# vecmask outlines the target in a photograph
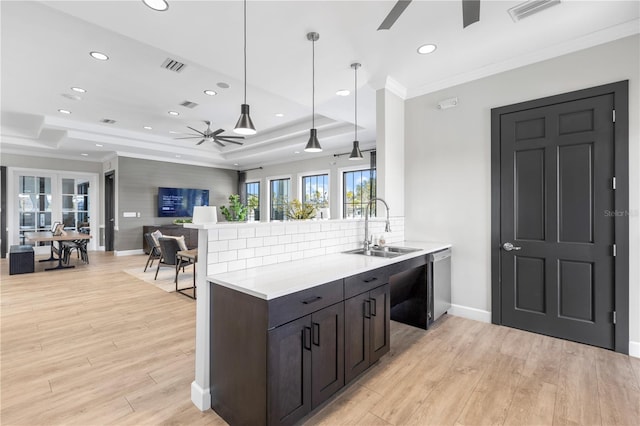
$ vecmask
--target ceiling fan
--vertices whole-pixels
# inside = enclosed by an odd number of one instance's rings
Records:
[[[462,0],[463,24],[463,29],[474,23],[479,21],[480,7],[480,0]],[[403,12],[408,7],[412,0],[398,0],[387,16],[378,28],[378,30],[386,30],[390,29]]]
[[[195,145],[200,145],[206,141],[210,142],[214,142],[222,147],[227,146],[221,142],[231,143],[239,145],[243,145],[243,143],[233,139],[244,139],[244,136],[232,136],[220,135],[226,130],[222,129],[219,129],[213,132],[210,127],[211,122],[206,120],[203,122],[207,125],[207,129],[203,132],[189,126],[186,126],[198,134],[196,135],[185,137],[175,138],[178,139],[202,139]]]

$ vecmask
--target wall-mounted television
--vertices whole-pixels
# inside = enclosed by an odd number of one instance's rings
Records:
[[[193,216],[193,208],[196,206],[209,206],[209,190],[200,189],[174,188],[158,187],[158,217],[189,217]]]

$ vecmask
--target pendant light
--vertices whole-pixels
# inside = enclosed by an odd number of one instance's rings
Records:
[[[355,102],[354,100],[355,108],[354,133],[355,135],[353,143],[353,148],[351,153],[348,160],[359,160],[364,159],[359,147],[359,143],[357,135],[358,128],[357,119],[357,91],[358,87],[357,80],[357,71],[361,64],[359,63],[352,63],[350,67],[354,69],[355,81],[354,88],[354,92]]]
[[[247,48],[246,37],[246,0],[244,0],[244,102],[241,106],[241,114],[234,129],[235,133],[243,135],[252,135],[256,134],[256,130],[250,116],[250,109],[246,99],[247,76],[246,55]]]
[[[305,152],[321,152],[322,148],[318,140],[317,135],[317,131],[315,127],[315,43],[319,38],[319,34],[315,32],[309,32],[307,35],[307,39],[312,42],[312,127],[310,130],[310,136],[307,144],[305,148]]]

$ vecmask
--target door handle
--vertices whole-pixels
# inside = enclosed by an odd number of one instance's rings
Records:
[[[372,298],[370,299],[371,303],[370,307],[371,305],[370,311],[371,309],[371,314],[372,316],[376,316],[376,299],[374,298]]]
[[[364,312],[364,317],[368,319],[371,318],[371,304],[370,299],[366,299],[363,304]]]
[[[513,251],[513,250],[517,251],[522,249],[522,247],[516,246],[515,246],[510,242],[505,242],[502,246],[505,251]]]
[[[313,330],[312,331],[312,343],[317,346],[320,346],[320,325],[321,324],[313,322],[315,323],[312,323]]]
[[[305,326],[303,330],[303,345],[304,349],[311,350],[311,328]]]

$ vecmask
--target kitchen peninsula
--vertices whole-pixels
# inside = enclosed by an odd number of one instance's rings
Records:
[[[240,382],[242,374],[246,379],[259,377],[262,396],[267,395],[266,350],[268,330],[282,330],[304,318],[316,323],[330,320],[329,310],[341,305],[334,314],[345,316],[343,322],[349,322],[347,306],[356,300],[356,296],[382,300],[367,302],[367,316],[384,319],[371,327],[378,330],[382,324],[382,349],[374,357],[383,355],[389,348],[383,337],[388,336],[389,304],[389,293],[382,295],[377,293],[401,267],[412,267],[426,275],[427,253],[449,247],[445,244],[410,242],[405,245],[421,249],[392,259],[342,253],[362,246],[364,238],[364,221],[359,219],[338,220],[255,223],[185,224],[187,228],[198,229],[199,253],[206,253],[197,264],[196,378],[192,385],[192,400],[202,411],[213,407],[220,412],[226,409],[216,405],[225,386]],[[351,361],[343,356],[333,358],[336,363],[343,358],[343,367],[333,366],[345,373],[346,380],[340,379],[325,391],[315,400],[326,398],[363,370],[359,370],[365,363],[348,367]],[[405,239],[403,217],[390,217],[391,232],[386,234],[387,245],[400,246]],[[331,334],[322,332],[313,324],[304,333],[313,348],[324,343]],[[218,342],[219,338],[236,340],[242,347],[245,356],[262,354],[262,361],[250,360],[234,355],[230,345]],[[250,422],[223,415],[230,422],[267,423],[267,400],[257,401],[263,406]],[[323,293],[298,300],[303,310],[287,309],[287,299],[316,291]],[[374,218],[370,222],[370,233],[377,237],[384,232],[386,221]],[[216,352],[228,347],[226,362],[234,366],[237,374],[219,373],[225,355]],[[245,302],[260,308],[250,309],[244,319],[240,305]],[[222,303],[222,293],[244,302]],[[370,281],[355,286],[350,283],[358,277]],[[301,349],[303,332],[295,333]],[[238,412],[237,406],[229,406],[226,412]],[[346,355],[353,360],[357,358],[355,350]],[[350,330],[347,326],[343,331],[346,340]],[[253,389],[240,398],[246,398],[257,390]],[[360,322],[375,323],[360,316]],[[247,326],[249,318],[255,318],[256,322]],[[368,277],[374,271],[383,275]],[[319,318],[320,311],[327,313],[326,317]],[[222,334],[216,331],[216,324],[222,328]],[[301,413],[311,406],[306,404]],[[316,385],[323,382],[316,378]],[[350,344],[343,349],[349,351]]]

